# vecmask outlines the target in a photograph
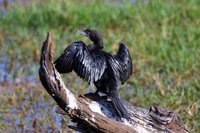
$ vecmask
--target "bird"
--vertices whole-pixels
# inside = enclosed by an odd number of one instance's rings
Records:
[[[78,32],[89,38],[93,44],[86,45],[83,41],[76,41],[70,44],[58,58],[54,62],[56,68],[58,72],[62,74],[67,73],[74,71],[76,72],[78,76],[90,84],[92,84],[97,88],[95,95],[101,92],[105,94],[110,98],[117,113],[121,117],[125,118],[130,119],[130,115],[120,99],[118,92],[118,87],[117,89],[119,83],[124,84],[132,73],[133,65],[131,57],[128,49],[124,43],[120,43],[117,53],[113,55],[107,52],[103,51],[104,46],[103,39],[101,35],[97,30],[91,29],[87,29],[83,30],[78,30]]]

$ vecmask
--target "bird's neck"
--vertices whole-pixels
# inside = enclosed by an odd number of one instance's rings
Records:
[[[89,50],[97,50],[95,51],[103,49],[103,39],[99,39],[99,40],[93,42],[93,44],[91,44],[88,46]]]
[[[102,38],[98,38],[97,40],[92,43],[95,45],[97,49],[102,49],[103,47],[103,39]]]
[[[101,50],[103,47],[103,39],[99,39],[98,43],[97,41],[97,45]]]
[[[88,49],[91,51],[95,51],[93,50],[97,51],[98,49],[98,47],[94,44],[90,44],[89,46],[88,44]]]

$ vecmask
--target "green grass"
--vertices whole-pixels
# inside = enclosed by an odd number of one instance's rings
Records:
[[[177,112],[185,125],[191,132],[198,132],[200,129],[199,123],[200,123],[200,62],[200,25],[200,3],[198,0],[154,1],[138,2],[133,5],[125,2],[119,5],[115,4],[106,4],[106,2],[100,2],[94,1],[90,3],[87,1],[83,2],[78,0],[65,2],[63,1],[56,2],[52,0],[51,1],[34,4],[23,5],[19,4],[11,4],[5,14],[0,17],[0,57],[9,56],[11,61],[7,65],[7,71],[9,72],[18,64],[18,68],[12,72],[12,78],[22,77],[26,77],[30,75],[34,75],[38,81],[37,71],[39,64],[40,51],[42,43],[46,36],[47,31],[52,32],[53,39],[55,46],[55,51],[54,58],[58,57],[65,47],[72,42],[76,40],[83,40],[89,44],[89,40],[76,33],[78,29],[90,28],[94,28],[101,32],[104,38],[105,50],[113,53],[117,50],[119,42],[124,42],[129,48],[134,64],[135,69],[133,74],[130,78],[125,86],[121,86],[120,93],[121,97],[140,107],[147,107],[153,104],[165,107]],[[66,80],[71,88],[79,88],[76,93],[83,93],[86,84],[82,87],[76,84],[69,76],[65,76]]]

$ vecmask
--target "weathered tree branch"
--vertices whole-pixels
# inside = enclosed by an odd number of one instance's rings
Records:
[[[42,84],[46,90],[53,98],[61,109],[62,110],[62,114],[67,115],[72,119],[72,121],[78,124],[75,126],[69,126],[69,127],[81,132],[102,132],[121,133],[128,132],[126,133],[143,132],[188,132],[182,125],[177,115],[173,112],[154,106],[152,106],[148,109],[144,109],[136,107],[125,101],[124,100],[124,104],[128,111],[131,115],[132,122],[129,122],[125,119],[120,119],[111,102],[106,99],[105,97],[101,97],[93,94],[87,94],[84,96],[76,96],[67,89],[62,80],[59,73],[56,70],[52,61],[52,56],[53,44],[51,39],[51,35],[52,34],[48,33],[47,38],[44,42],[42,47],[40,65],[39,73],[40,79]]]

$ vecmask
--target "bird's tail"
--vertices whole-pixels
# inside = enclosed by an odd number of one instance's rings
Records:
[[[124,106],[117,93],[111,95],[111,100],[118,114],[122,117],[129,119],[130,117],[129,113],[128,112]]]

